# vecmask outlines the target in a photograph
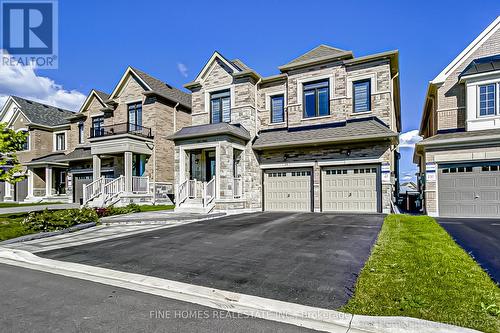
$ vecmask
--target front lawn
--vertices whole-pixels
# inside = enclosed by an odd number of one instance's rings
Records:
[[[18,237],[32,233],[33,232],[29,230],[21,223],[24,218],[28,213],[21,213],[19,214],[6,214],[0,215],[0,241]]]
[[[456,325],[493,333],[500,332],[500,289],[470,256],[454,242],[444,229],[442,229],[434,219],[424,216],[391,215],[386,218],[379,237],[370,257],[362,271],[356,285],[355,295],[341,311],[357,314],[384,316],[407,316]]]
[[[156,211],[167,210],[171,210],[175,208],[175,205],[141,205],[140,207],[139,205],[140,212]]]
[[[0,202],[0,208],[22,207],[25,206],[35,206],[46,205],[65,204],[62,202],[56,202],[46,203],[48,202],[40,203],[25,203],[7,202]]]

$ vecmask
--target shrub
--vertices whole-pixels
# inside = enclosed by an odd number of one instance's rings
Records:
[[[27,215],[22,224],[28,229],[34,232],[38,232],[42,231],[45,232],[65,229],[78,224],[97,222],[99,217],[93,209],[85,208],[80,209],[73,209],[50,211],[47,209],[41,212],[32,212]]]
[[[97,214],[99,217],[103,217],[115,215],[125,214],[137,212],[140,212],[140,206],[136,204],[132,203],[124,207],[118,207],[112,206],[104,208],[96,208],[95,210]]]

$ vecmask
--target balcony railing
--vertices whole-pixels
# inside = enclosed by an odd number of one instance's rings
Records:
[[[135,124],[131,123],[120,123],[111,125],[98,127],[91,127],[90,133],[90,137],[92,138],[108,136],[116,135],[121,134],[132,134],[148,138],[152,138],[152,133],[150,128]]]

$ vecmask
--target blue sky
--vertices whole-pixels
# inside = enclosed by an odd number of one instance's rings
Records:
[[[500,1],[397,1],[255,1],[239,3],[234,1],[82,1],[59,0],[59,70],[36,70],[36,78],[26,74],[27,79],[44,81],[36,84],[26,84],[31,90],[23,93],[23,85],[0,73],[0,96],[12,93],[43,99],[66,106],[79,103],[81,98],[80,92],[86,94],[93,87],[110,93],[128,65],[137,67],[177,87],[193,79],[216,49],[229,58],[239,58],[264,76],[278,73],[278,66],[322,43],[352,51],[358,56],[394,49],[400,50],[400,66],[403,131],[418,129],[427,83],[432,79],[487,26],[500,14]],[[414,167],[411,163],[411,148],[403,148],[402,174],[414,172]],[[54,94],[45,98],[43,94]]]

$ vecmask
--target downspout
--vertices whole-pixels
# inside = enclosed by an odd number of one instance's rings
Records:
[[[254,102],[255,104],[255,136],[258,137],[258,106],[257,97],[258,85],[261,83],[262,79],[260,77],[255,86]]]
[[[175,133],[177,128],[176,123],[177,118],[176,115],[177,111],[177,107],[178,107],[180,103],[178,101],[174,107],[174,124],[173,133]]]

